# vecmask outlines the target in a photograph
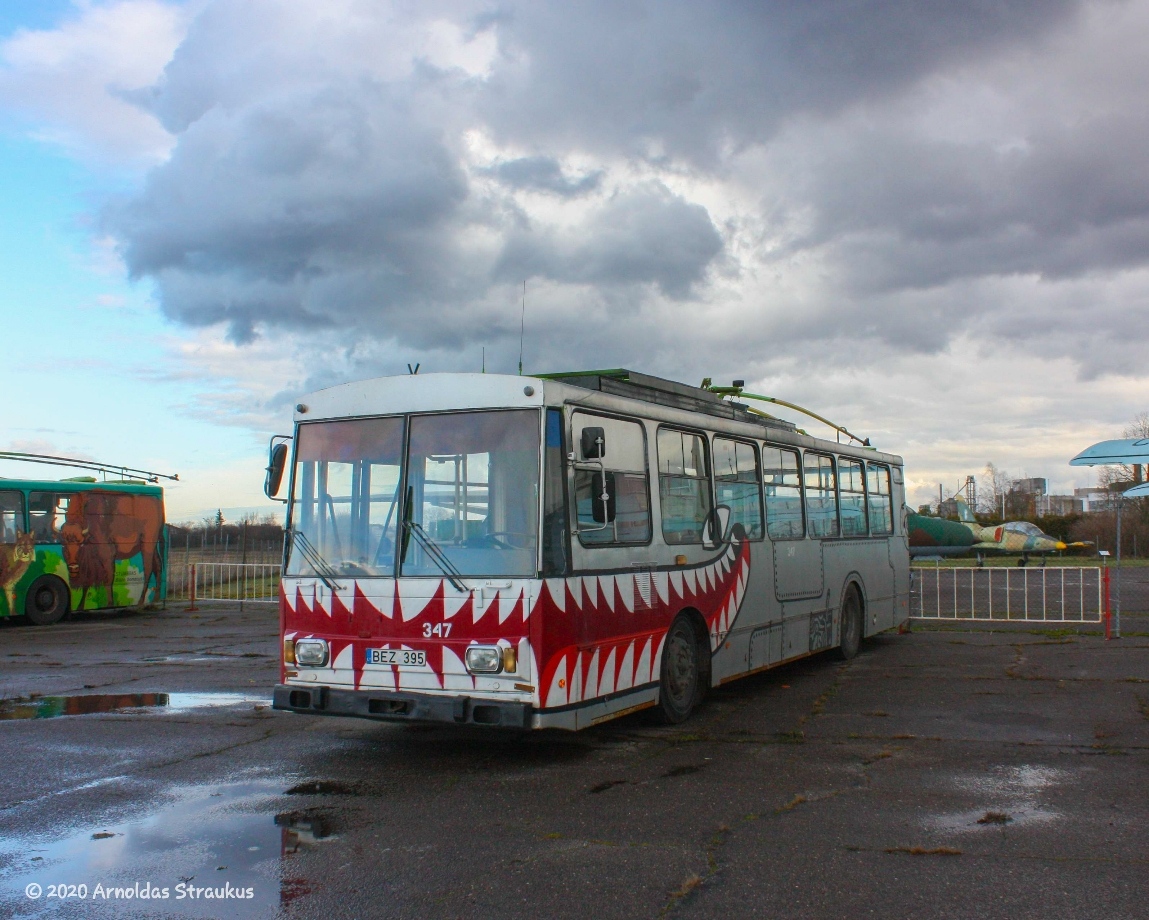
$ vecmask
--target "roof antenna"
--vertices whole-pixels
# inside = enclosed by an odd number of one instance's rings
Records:
[[[413,366],[408,362],[407,367],[409,375],[417,375],[420,367],[420,363],[417,363]]]
[[[521,319],[520,342],[520,349],[518,367],[518,374],[522,377],[522,365],[523,341],[525,329],[526,285],[526,281],[524,278],[523,285],[522,312]]]
[[[485,374],[485,345],[482,348],[482,358],[481,373]]]

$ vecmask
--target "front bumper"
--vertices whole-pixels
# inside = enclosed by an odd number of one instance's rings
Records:
[[[409,722],[420,721],[522,728],[530,727],[532,707],[526,703],[479,699],[463,696],[447,696],[378,690],[351,690],[318,686],[304,687],[280,684],[275,687],[273,695],[273,709],[306,714],[356,717],[386,721]]]

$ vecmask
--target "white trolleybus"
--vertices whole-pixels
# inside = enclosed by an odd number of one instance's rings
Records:
[[[528,377],[476,374],[407,375],[345,384],[310,394],[296,406],[294,438],[273,439],[266,490],[276,495],[290,454],[288,529],[280,601],[283,659],[273,707],[306,714],[574,730],[652,706],[670,723],[685,720],[711,686],[825,650],[855,656],[863,637],[896,627],[908,619],[910,579],[901,457],[812,437],[711,391],[626,371],[614,370]]]

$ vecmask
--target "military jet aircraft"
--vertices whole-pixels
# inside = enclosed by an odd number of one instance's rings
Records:
[[[957,502],[960,523],[918,514],[909,514],[909,543],[911,556],[963,555],[972,552],[976,552],[980,566],[983,555],[1019,554],[1018,566],[1028,565],[1030,555],[1041,555],[1043,564],[1048,553],[1092,545],[1087,542],[1066,543],[1041,531],[1036,525],[1028,522],[1009,522],[998,525],[980,525],[964,501],[958,497]]]

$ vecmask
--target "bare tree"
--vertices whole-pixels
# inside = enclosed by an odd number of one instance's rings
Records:
[[[978,489],[979,506],[977,510],[983,513],[998,515],[1002,514],[1004,497],[1009,493],[1011,478],[1007,471],[998,468],[991,462],[987,462],[984,472],[984,478]]]

